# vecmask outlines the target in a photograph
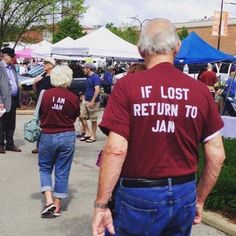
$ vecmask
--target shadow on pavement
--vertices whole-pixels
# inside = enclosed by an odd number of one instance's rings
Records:
[[[61,207],[62,211],[66,211],[68,207],[68,206],[73,199],[74,198],[74,194],[78,192],[77,191],[76,189],[69,188],[69,197],[65,199],[62,200],[62,205]],[[42,208],[43,208],[45,204],[45,200],[43,194],[39,192],[37,193],[32,193],[31,195],[31,199],[36,200],[41,200]]]
[[[90,215],[84,215],[81,217],[76,217],[60,221],[60,224],[55,225],[57,226],[50,227],[50,231],[53,232],[61,232],[61,235],[68,236],[77,236],[75,235],[82,236],[87,236],[92,235],[92,228],[91,224],[92,220]]]

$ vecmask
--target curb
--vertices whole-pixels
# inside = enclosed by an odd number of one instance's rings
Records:
[[[236,236],[236,224],[233,223],[228,220],[219,214],[208,211],[204,211],[203,216],[203,223],[204,223],[221,231],[227,234],[232,236]]]
[[[34,111],[35,110],[16,110],[16,114],[19,115],[33,115]]]

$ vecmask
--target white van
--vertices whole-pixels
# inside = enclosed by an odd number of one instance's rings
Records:
[[[225,82],[228,78],[230,74],[233,65],[236,69],[236,63],[229,63],[221,62],[219,63],[211,63],[213,67],[213,71],[216,72],[217,76],[218,76],[219,80]],[[183,72],[187,74],[191,77],[195,79],[199,78],[198,77],[199,72],[203,69],[207,67],[207,64],[191,64],[187,65],[180,64],[178,65],[174,65],[179,69],[183,71]]]
[[[97,67],[95,68],[101,67],[105,67],[106,63],[106,58],[94,57],[81,57],[79,61],[81,62],[81,64],[88,63],[92,63]]]
[[[215,69],[216,70],[214,70],[219,78],[220,81],[225,82],[229,78],[231,70],[235,63],[214,63],[213,65]]]

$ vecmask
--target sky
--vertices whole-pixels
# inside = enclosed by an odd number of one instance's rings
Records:
[[[140,25],[139,21],[128,17],[137,17],[141,22],[146,19],[159,18],[167,18],[173,22],[173,23],[188,22],[192,20],[207,18],[212,17],[215,11],[220,11],[221,5],[221,0],[85,0],[85,5],[89,7],[83,18],[81,20],[81,24],[86,26],[101,25],[106,25],[106,23],[114,23],[115,26]],[[227,2],[232,2],[236,4],[236,0],[224,0],[223,10],[229,12],[229,17],[236,17],[236,5],[231,4],[227,4]]]

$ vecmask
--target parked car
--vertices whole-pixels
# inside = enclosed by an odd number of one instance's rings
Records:
[[[18,75],[20,85],[22,85],[27,86],[28,90],[31,90],[32,88],[33,82],[35,77],[43,73],[43,67],[44,66],[40,65],[25,73],[27,74],[22,75]],[[78,95],[85,92],[86,86],[86,78],[84,77],[80,78],[74,78],[71,85],[70,90],[77,94]]]
[[[214,69],[213,69],[217,74],[219,76],[219,80],[223,82],[226,82],[230,75],[230,72],[235,70],[235,64],[233,63],[221,63],[221,64],[220,68],[219,65],[217,70],[217,65],[218,64],[214,63]]]
[[[71,84],[70,89],[73,92],[78,95],[84,94],[86,89],[86,79],[88,78],[84,77],[81,77],[83,78],[74,78]]]

